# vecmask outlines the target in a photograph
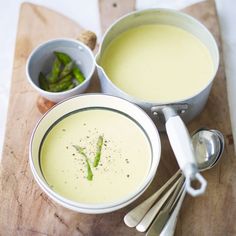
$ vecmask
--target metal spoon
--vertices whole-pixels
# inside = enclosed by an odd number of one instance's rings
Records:
[[[222,134],[218,131],[216,130],[200,129],[194,133],[192,137],[192,141],[196,158],[197,158],[197,164],[200,171],[204,171],[211,168],[217,163],[223,152],[224,146],[224,138]]]
[[[176,225],[178,217],[178,215],[180,211],[182,204],[186,194],[186,190],[184,189],[181,194],[177,202],[171,215],[166,224],[162,230],[159,236],[170,236],[174,235]]]
[[[209,169],[216,165],[222,155],[224,148],[224,137],[220,132],[216,130],[200,129],[192,135],[192,140],[196,158],[197,163],[200,171],[204,171]],[[148,231],[146,235],[154,235],[169,236],[174,235],[176,225],[179,212],[186,193],[185,187],[177,201],[171,214],[163,229],[162,229],[160,233],[160,226],[158,220],[158,215],[152,225]]]
[[[143,202],[130,211],[125,215],[124,220],[125,224],[130,227],[134,227],[138,225],[141,221],[148,211],[153,205],[156,201],[166,189],[170,187],[176,179],[181,173],[181,172],[179,169],[159,190]],[[197,131],[196,131],[193,136],[194,139],[193,144],[198,146],[197,148],[198,150],[200,145],[195,141],[199,140],[197,138],[199,137],[199,132],[202,134],[207,129],[201,129]],[[205,154],[209,159],[209,155],[205,152],[204,156]],[[218,136],[219,135],[220,135],[222,136],[223,135],[219,132]],[[200,135],[201,136],[201,140],[203,139],[202,135]],[[145,230],[141,227],[137,227],[140,228],[141,228],[145,231],[147,228]],[[225,140],[222,138],[220,138],[220,140]],[[219,131],[215,131],[213,132],[217,132]],[[152,217],[151,217],[152,219],[154,218]]]

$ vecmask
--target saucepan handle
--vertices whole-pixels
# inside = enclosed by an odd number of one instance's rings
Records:
[[[190,136],[188,131],[184,123],[180,117],[175,110],[171,107],[167,106],[161,110],[165,117],[166,123],[165,122],[166,130],[167,134],[172,148],[175,155],[180,168],[182,171],[186,179],[186,189],[189,194],[193,196],[197,196],[204,193],[206,188],[207,183],[205,179],[202,177],[198,171],[197,164],[195,158],[192,144]],[[192,187],[191,182],[196,179],[200,184],[200,188],[196,189]]]

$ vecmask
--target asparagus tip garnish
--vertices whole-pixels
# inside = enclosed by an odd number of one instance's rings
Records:
[[[87,178],[90,182],[93,178],[93,172],[92,172],[90,164],[87,156],[84,151],[86,149],[77,145],[71,145],[77,150],[75,151],[79,151],[77,152],[85,157],[85,159],[87,166]]]
[[[102,135],[101,134],[98,138],[97,145],[97,149],[96,154],[94,160],[93,166],[96,167],[98,166],[101,156],[101,152],[104,139]]]

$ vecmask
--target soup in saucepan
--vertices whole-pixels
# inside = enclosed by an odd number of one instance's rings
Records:
[[[101,58],[100,64],[111,81],[120,89],[132,96],[142,100],[158,102],[169,102],[188,98],[202,90],[212,78],[214,71],[214,67],[212,59],[208,49],[199,39],[192,34],[178,27],[164,24],[151,24],[149,25],[142,25],[128,30],[122,33],[111,42],[104,51]]]
[[[52,125],[46,134],[42,142],[40,152],[40,162],[41,170],[46,181],[53,190],[65,198],[82,203],[108,203],[118,201],[128,196],[138,189],[143,183],[148,174],[151,165],[152,157],[152,151],[149,140],[144,130],[134,121],[128,116],[113,110],[100,108],[92,108],[77,111],[65,116]]]

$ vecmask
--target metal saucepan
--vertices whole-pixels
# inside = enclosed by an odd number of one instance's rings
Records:
[[[117,21],[109,28],[105,34],[99,51],[96,57],[96,61],[102,90],[105,93],[115,95],[126,99],[138,105],[146,111],[156,124],[159,130],[163,130],[166,129],[171,145],[177,159],[178,163],[186,178],[186,188],[189,193],[194,196],[201,194],[205,191],[206,186],[206,182],[203,177],[199,174],[195,159],[190,137],[182,119],[187,122],[197,116],[202,110],[207,100],[212,84],[214,78],[218,68],[219,62],[219,54],[217,45],[211,33],[199,22],[190,16],[183,13],[172,10],[162,9],[151,9],[147,10],[130,13]],[[131,28],[145,24],[167,24],[179,27],[191,33],[203,42],[208,49],[212,58],[214,68],[214,72],[212,77],[203,89],[189,97],[181,100],[175,100],[167,103],[159,102],[160,101],[152,102],[144,101],[131,96],[120,89],[110,80],[101,66],[100,61],[105,49],[107,48],[111,41],[117,37],[121,33]],[[200,183],[200,189],[194,189],[191,185],[191,181],[196,178]]]

